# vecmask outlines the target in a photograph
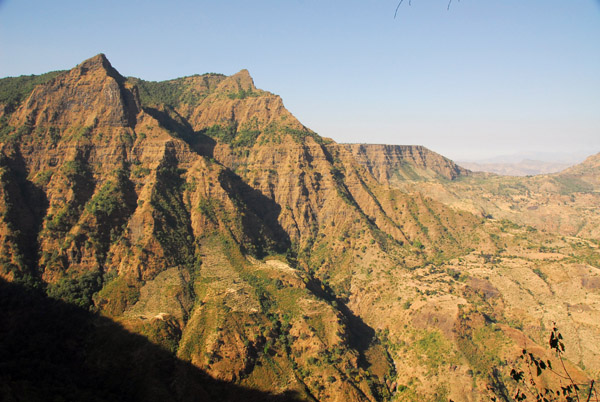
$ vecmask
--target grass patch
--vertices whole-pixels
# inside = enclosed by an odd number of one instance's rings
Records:
[[[418,357],[429,369],[430,375],[441,366],[450,364],[451,362],[455,360],[455,354],[450,344],[439,331],[435,330],[424,332],[422,336],[415,344],[415,351]]]

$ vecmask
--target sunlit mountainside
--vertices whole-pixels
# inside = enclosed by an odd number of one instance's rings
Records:
[[[338,144],[308,129],[285,108],[281,97],[255,87],[246,69],[232,76],[205,74],[158,82],[122,77],[102,53],[67,71],[0,80],[0,314],[5,325],[0,326],[0,393],[5,400],[99,400],[147,400],[464,401],[488,400],[491,395],[512,394],[516,386],[509,372],[524,365],[518,357],[524,347],[548,360],[556,361],[545,345],[554,322],[565,337],[568,370],[577,381],[588,382],[600,372],[600,154],[559,173],[527,177],[508,177],[472,172],[422,146]],[[544,382],[553,386],[558,379],[544,375]]]

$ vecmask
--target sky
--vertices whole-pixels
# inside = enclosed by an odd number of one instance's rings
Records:
[[[257,87],[280,95],[288,109],[307,127],[338,142],[405,144],[420,144],[455,160],[473,160],[527,152],[547,155],[590,154],[600,152],[600,0],[454,0],[448,9],[448,0],[404,0],[393,18],[399,0],[273,0],[265,1],[143,0],[0,0],[0,77],[34,74],[71,68],[88,58],[103,52],[122,75],[157,81],[212,71],[230,75],[248,68]]]

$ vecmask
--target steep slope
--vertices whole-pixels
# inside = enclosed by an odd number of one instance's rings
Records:
[[[492,383],[511,385],[508,372],[524,342],[544,342],[544,330],[554,321],[572,323],[570,359],[584,367],[598,369],[598,277],[599,245],[582,239],[561,237],[486,218],[477,208],[466,208],[463,200],[456,189],[476,191],[475,184],[495,185],[422,147],[336,144],[304,127],[284,106],[280,97],[256,88],[246,70],[229,77],[211,73],[158,83],[122,77],[101,54],[36,86],[23,101],[2,116],[0,159],[0,275],[7,280],[45,289],[48,295],[99,313],[147,339],[215,379],[278,395],[294,394],[301,400],[340,401],[411,400],[478,400]],[[573,372],[586,380],[586,375],[573,367]]]

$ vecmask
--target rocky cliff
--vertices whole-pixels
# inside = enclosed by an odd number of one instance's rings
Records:
[[[457,165],[450,160],[422,146],[405,146],[362,144],[344,144],[344,146],[358,162],[362,165],[380,182],[385,184],[405,180],[416,180],[421,181],[427,178],[453,180],[460,176],[468,175],[469,171]]]
[[[247,70],[230,76],[206,74],[157,83],[122,77],[101,54],[70,70],[44,78],[25,95],[3,94],[0,99],[13,99],[0,118],[0,277],[93,312],[91,321],[108,319],[152,342],[177,360],[196,368],[220,384],[234,384],[268,394],[323,401],[434,400],[477,401],[489,388],[510,386],[508,365],[517,364],[515,351],[525,343],[542,342],[551,321],[567,322],[572,346],[569,357],[581,367],[597,369],[600,328],[597,282],[600,277],[598,244],[581,238],[565,238],[491,218],[438,195],[481,179],[422,146],[336,144],[303,126],[284,106],[280,97],[256,88]],[[193,389],[196,374],[180,379],[182,388]],[[585,380],[587,374],[575,367],[572,371]],[[101,342],[89,353],[103,353]],[[170,388],[166,399],[178,399]],[[224,392],[220,400],[236,400]]]

